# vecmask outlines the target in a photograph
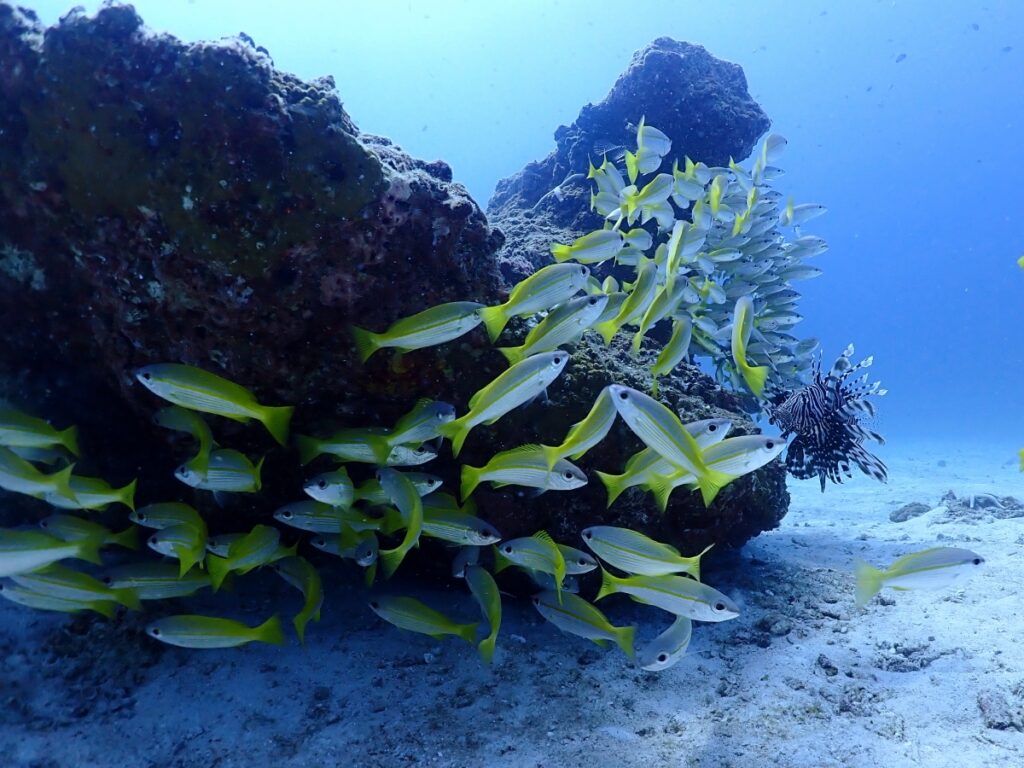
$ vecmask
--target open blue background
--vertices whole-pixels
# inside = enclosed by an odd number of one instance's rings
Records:
[[[1024,4],[1015,0],[943,3],[921,0],[842,2],[682,2],[678,0],[594,3],[581,0],[507,2],[379,0],[368,2],[215,0],[136,0],[135,6],[151,28],[192,41],[245,33],[270,50],[278,67],[305,77],[333,74],[347,109],[363,130],[389,136],[415,156],[444,159],[483,206],[498,180],[551,151],[553,129],[574,119],[583,103],[600,100],[636,50],[662,34],[703,45],[716,55],[743,65],[753,95],[789,141],[779,188],[799,200],[825,203],[831,211],[812,228],[832,245],[818,261],[826,275],[804,285],[802,335],[818,335],[830,356],[853,340],[859,353],[875,355],[875,370],[891,393],[881,404],[880,428],[889,435],[957,441],[999,440],[1011,458],[1024,437],[1024,272],[1015,264],[1024,246]],[[72,4],[59,0],[25,0],[50,24]]]

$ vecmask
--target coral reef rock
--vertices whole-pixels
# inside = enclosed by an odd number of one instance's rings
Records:
[[[644,115],[646,122],[665,132],[674,143],[669,157],[688,156],[715,166],[746,157],[769,126],[768,117],[750,96],[741,67],[712,57],[703,47],[660,37],[637,54],[601,104],[584,106],[574,124],[555,131],[556,148],[548,157],[499,182],[488,207],[488,218],[506,237],[498,258],[505,280],[513,283],[551,261],[550,243],[567,243],[602,226],[601,218],[590,210],[591,183],[586,179],[589,160],[599,158],[593,147],[635,147],[636,122]],[[677,489],[664,516],[659,513],[650,495],[632,488],[605,512],[605,490],[596,478],[581,492],[566,495],[546,494],[535,502],[531,523],[550,525],[551,531],[570,535],[583,524],[607,523],[635,527],[694,552],[711,543],[739,546],[756,534],[776,527],[789,506],[783,463],[776,462],[731,484],[707,510],[697,494]],[[651,380],[647,370],[667,336],[661,327],[650,335],[638,360],[630,357],[624,334],[608,349],[593,335],[576,349],[565,376],[572,384],[564,390],[570,400],[590,402],[603,385],[615,381],[649,391]],[[759,431],[742,413],[744,403],[694,366],[683,364],[663,382],[660,398],[678,412],[684,421],[716,416],[732,418],[735,435]],[[619,473],[628,455],[642,447],[620,422],[609,437],[579,462],[585,468]],[[579,405],[564,403],[564,429],[586,413]],[[632,274],[628,270],[611,273],[622,279]]]
[[[0,352],[0,395],[59,424],[79,423],[85,458],[78,471],[121,482],[139,474],[140,503],[193,496],[216,532],[226,521],[206,494],[187,490],[171,476],[187,445],[148,421],[158,402],[132,379],[133,368],[155,362],[181,362],[202,367],[252,388],[262,403],[298,405],[293,429],[323,435],[340,426],[390,425],[420,397],[449,400],[463,413],[470,395],[507,367],[480,327],[453,344],[396,356],[385,350],[360,365],[346,328],[353,322],[373,330],[443,301],[502,299],[502,238],[443,162],[422,163],[386,139],[361,134],[345,112],[328,78],[308,83],[275,70],[268,56],[246,38],[190,45],[146,31],[131,6],[107,5],[93,17],[74,11],[46,30],[31,13],[0,2],[0,318],[6,337]],[[642,113],[670,134],[680,150],[714,163],[745,154],[768,121],[747,95],[740,68],[716,61],[699,48],[660,39],[639,56],[602,106],[586,108],[575,126],[559,130],[559,151],[502,186],[493,208],[502,228],[517,235],[516,249],[537,243],[531,266],[545,258],[554,230],[583,229],[588,216],[583,193],[526,217],[539,198],[571,170],[584,169],[593,139],[627,140],[626,122]],[[783,468],[777,464],[732,483],[706,511],[696,495],[677,490],[666,515],[658,515],[650,497],[630,490],[609,512],[597,477],[581,492],[532,496],[482,489],[479,508],[510,538],[544,528],[576,544],[580,528],[602,522],[631,525],[690,549],[712,543],[737,545],[778,523],[788,504]],[[534,403],[471,435],[461,460],[480,466],[496,451],[530,442],[558,443],[571,423],[583,417],[601,388],[613,380],[649,389],[650,346],[635,361],[616,345],[611,352],[588,337],[577,348],[564,376],[551,387],[551,404]],[[739,412],[741,402],[694,367],[683,366],[663,382],[664,398],[687,419],[729,414],[741,432],[755,429]],[[320,465],[299,469],[295,455],[274,447],[264,469],[264,490],[247,505],[246,523],[267,521],[276,504],[298,499],[301,479]],[[616,472],[640,445],[620,423],[607,440],[579,463],[584,469]],[[263,432],[219,419],[212,425],[221,443],[254,453],[270,447]],[[459,467],[446,448],[428,468],[457,489]],[[427,543],[413,560],[436,572],[438,551]],[[227,528],[238,528],[238,509],[229,508]],[[524,327],[514,320],[505,340]]]
[[[499,256],[503,274],[512,283],[550,261],[549,246],[553,239],[564,243],[602,226],[601,218],[590,210],[591,183],[586,179],[589,161],[600,164],[601,151],[607,147],[635,148],[636,123],[642,117],[673,140],[670,157],[688,157],[714,166],[745,158],[770,124],[768,117],[750,95],[742,67],[716,58],[700,46],[662,37],[638,52],[601,103],[584,105],[572,126],[560,126],[555,132],[556,148],[544,160],[530,163],[521,171],[499,182],[487,209],[488,217],[506,234],[506,243]]]
[[[93,17],[74,11],[46,30],[30,13],[0,2],[0,321],[5,329],[0,374],[17,375],[47,415],[86,389],[90,403],[103,391],[151,407],[153,399],[132,381],[133,368],[156,361],[178,361],[206,368],[248,385],[265,401],[330,407],[354,400],[370,373],[358,363],[346,328],[352,321],[377,329],[432,304],[458,299],[492,301],[500,282],[492,256],[501,239],[444,162],[418,162],[385,139],[360,134],[340,102],[329,77],[308,83],[274,69],[269,57],[245,38],[190,45],[147,31],[131,6],[106,6]],[[420,356],[420,363],[437,370],[443,361]],[[65,382],[61,397],[45,395]],[[66,415],[81,419],[82,407]]]

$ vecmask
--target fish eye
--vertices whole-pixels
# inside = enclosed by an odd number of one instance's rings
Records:
[[[507,546],[503,549],[506,554],[510,554],[513,552],[513,548],[511,546]]]
[[[108,585],[112,584],[113,580],[111,576],[106,576],[102,578],[103,582]]]
[[[371,601],[369,605],[372,609],[376,609],[379,608],[379,603],[376,601]]]
[[[49,527],[49,525],[48,521],[44,520],[40,522],[40,526],[45,529]]]
[[[539,605],[540,603],[539,597],[534,597],[532,600],[533,604],[535,605]]]
[[[161,633],[159,628],[154,627],[150,629],[152,636],[157,637],[159,637]]]
[[[668,656],[665,652],[658,654],[657,659],[658,662],[663,663],[667,661],[668,660]]]
[[[721,612],[726,610],[726,608],[725,604],[721,602],[717,602],[714,606],[714,610],[718,612]]]
[[[584,535],[584,538],[589,539],[591,539],[593,535],[591,531],[585,531],[583,535]]]
[[[714,433],[717,429],[717,425],[715,424],[710,424],[708,427],[708,431]]]
[[[140,522],[144,522],[147,520],[147,516],[143,513],[136,513],[136,517],[139,523]]]
[[[291,520],[293,516],[291,511],[285,510],[280,513],[282,517],[283,518],[287,520]]]
[[[774,446],[774,442],[770,440],[765,443],[766,450],[767,449],[771,450]]]
[[[585,266],[581,266],[580,270],[580,274],[585,275],[589,272]]]
[[[553,359],[553,364],[557,365],[561,363],[562,359],[560,356],[555,356]]]
[[[977,557],[972,560],[973,565],[979,565],[984,561],[979,557]]]
[[[326,489],[327,485],[327,482],[323,479],[322,479],[318,481],[317,486],[321,489]]]
[[[629,397],[628,391],[623,390],[619,392],[619,398],[623,400],[627,400]]]
[[[564,474],[565,479],[568,480],[572,480],[574,476],[572,472],[567,470]]]
[[[315,537],[313,541],[314,546],[321,547],[327,543],[323,537]]]
[[[141,377],[147,381],[148,381],[152,379],[152,375],[148,372],[144,372]]]
[[[580,558],[576,563],[580,566],[584,566],[588,565],[588,562],[584,559]]]

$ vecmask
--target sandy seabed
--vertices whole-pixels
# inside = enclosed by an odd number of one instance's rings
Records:
[[[662,674],[638,670],[618,649],[604,650],[546,624],[526,601],[507,601],[495,666],[484,667],[470,646],[402,632],[378,620],[366,607],[363,589],[325,585],[323,620],[308,629],[307,645],[199,652],[156,646],[130,617],[98,627],[92,621],[36,612],[4,602],[0,607],[0,764],[6,768],[218,768],[364,766],[500,766],[614,768],[633,766],[699,766],[703,768],[972,767],[1024,765],[1024,517],[1006,517],[981,503],[983,494],[1024,498],[1024,474],[1018,473],[1015,445],[903,443],[883,454],[891,467],[888,486],[862,478],[820,494],[816,482],[790,482],[793,501],[781,528],[707,562],[704,579],[741,603],[743,615],[723,624],[697,624],[687,656]],[[979,573],[944,592],[885,592],[862,611],[853,607],[853,563],[858,557],[878,565],[929,546],[966,546],[987,558]],[[284,604],[286,617],[299,599],[271,574],[257,574],[226,599],[259,617]],[[637,622],[639,646],[668,626],[671,616],[617,596],[600,604],[615,623]],[[467,594],[428,592],[405,589],[451,614],[475,621],[478,609]],[[979,502],[967,513],[953,514],[939,501],[947,491]],[[903,522],[891,522],[890,513],[910,502],[923,502],[931,511]],[[211,607],[201,599],[189,604],[192,611]]]

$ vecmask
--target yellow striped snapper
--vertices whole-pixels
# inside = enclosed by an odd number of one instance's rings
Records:
[[[48,448],[61,447],[75,456],[79,455],[78,437],[77,428],[74,426],[61,430],[56,429],[46,421],[29,415],[9,406],[0,406],[0,446],[11,448]]]
[[[582,531],[583,540],[591,550],[607,564],[632,575],[648,575],[652,576],[685,573],[700,580],[700,560],[712,545],[694,557],[683,557],[675,547],[659,542],[633,529],[611,526],[593,526]]]
[[[254,493],[262,488],[261,471],[265,457],[261,457],[258,463],[254,465],[246,455],[234,449],[217,449],[211,453],[207,470],[203,474],[187,463],[179,466],[175,471],[175,477],[186,485],[198,489],[219,492]]]
[[[609,641],[616,643],[628,657],[634,658],[634,647],[635,626],[615,627],[600,610],[576,594],[551,591],[544,591],[533,597],[533,605],[543,617],[564,632],[588,639],[603,648]]]
[[[74,494],[70,487],[70,481],[74,465],[70,465],[51,474],[44,474],[30,463],[16,454],[9,448],[0,446],[0,488],[13,492],[33,496],[60,496],[70,501],[74,501]]]
[[[66,541],[38,531],[24,530],[0,529],[0,577],[7,577],[40,570],[63,559],[82,559],[98,565],[102,564],[98,550],[101,543],[94,539],[82,539]]]
[[[305,558],[298,556],[293,556],[276,561],[272,567],[281,576],[284,581],[299,591],[303,595],[304,601],[303,607],[293,618],[293,624],[300,641],[304,645],[305,629],[310,620],[319,621],[321,608],[323,600],[322,583],[318,572]]]
[[[133,610],[139,610],[141,606],[138,596],[132,589],[112,588],[93,577],[58,564],[53,564],[44,569],[29,573],[12,575],[12,580],[20,586],[39,594],[66,600],[84,603],[114,602]]]
[[[945,588],[976,571],[985,561],[981,556],[967,549],[948,547],[936,547],[903,556],[895,561],[887,569],[881,570],[861,561],[856,565],[856,602],[859,607],[865,605],[884,587],[889,587],[900,591],[918,589],[928,590]]]
[[[478,652],[485,663],[490,664],[493,659],[497,637],[500,627],[502,616],[501,597],[497,586],[491,574],[478,565],[470,565],[465,568],[464,577],[471,592],[480,607],[483,616],[488,622],[489,634],[478,643]]]
[[[338,534],[347,529],[357,532],[380,530],[384,521],[355,508],[338,507],[312,500],[305,500],[288,504],[274,511],[273,517],[280,522],[294,528],[311,532],[330,533]]]
[[[612,401],[609,389],[605,387],[599,393],[587,415],[580,421],[572,425],[561,443],[557,446],[540,446],[548,471],[553,470],[558,460],[567,457],[577,460],[604,439],[617,417],[617,411]]]
[[[655,362],[650,371],[653,379],[652,390],[652,396],[657,397],[659,392],[658,377],[669,375],[688,355],[692,336],[692,323],[689,317],[673,320],[673,329],[670,339],[659,352]]]
[[[528,315],[547,310],[569,299],[585,289],[591,271],[584,265],[573,263],[564,263],[545,266],[515,286],[506,302],[500,305],[481,309],[480,314],[492,342],[498,338],[511,317]]]
[[[442,426],[442,434],[452,440],[453,456],[457,457],[469,432],[480,423],[494,423],[511,410],[539,396],[563,370],[569,358],[566,352],[556,351],[534,355],[514,365],[476,393],[469,401],[469,413]]]
[[[202,531],[206,531],[206,524],[196,509],[187,504],[175,502],[166,502],[147,505],[131,512],[128,516],[132,522],[149,528],[160,529],[178,525],[186,525],[194,527]]]
[[[425,507],[422,530],[422,535],[465,546],[483,546],[498,543],[502,537],[494,527],[482,519],[460,511]]]
[[[247,535],[231,544],[226,557],[221,557],[210,555],[206,556],[206,566],[210,576],[213,589],[217,591],[228,574],[234,571],[242,575],[257,568],[296,554],[296,545],[289,547],[283,547],[280,542],[280,532],[275,528],[263,525],[256,525]],[[162,533],[173,529],[165,529]]]
[[[427,606],[417,599],[409,597],[382,595],[370,601],[369,606],[379,617],[398,628],[427,635],[437,639],[447,635],[459,637],[471,645],[475,645],[479,623],[458,624],[440,612]]]
[[[312,478],[304,484],[303,489],[306,494],[315,500],[334,507],[345,508],[350,507],[354,501],[354,485],[345,468],[342,467],[334,471],[322,473]]]
[[[586,476],[578,467],[563,459],[557,459],[549,470],[544,449],[537,445],[525,445],[496,454],[484,467],[461,466],[461,494],[463,499],[467,499],[480,482],[489,481],[496,487],[512,485],[538,489],[542,492],[549,490],[568,491],[584,486],[587,482]]]
[[[153,417],[154,423],[161,427],[175,431],[184,432],[193,437],[198,443],[198,450],[195,456],[187,461],[186,465],[200,475],[205,474],[208,468],[210,453],[216,444],[213,438],[211,430],[203,418],[197,413],[178,406],[172,406],[159,410]]]
[[[657,280],[657,266],[654,260],[644,258],[637,268],[637,279],[629,295],[623,302],[618,313],[614,318],[594,325],[592,329],[600,333],[606,345],[610,344],[612,339],[622,327],[639,321],[656,295],[658,289]]]
[[[706,506],[712,502],[720,489],[733,479],[707,467],[703,459],[701,448],[690,433],[685,429],[677,416],[665,406],[640,392],[620,385],[611,385],[611,394],[619,414],[630,428],[645,444],[671,463],[694,474]]]
[[[323,439],[302,435],[296,435],[296,445],[299,451],[302,465],[308,464],[322,454],[329,454],[344,462],[383,464],[390,466],[413,466],[428,462],[438,454],[428,446],[397,445],[389,448],[388,431],[384,429],[370,428],[362,429],[343,429],[328,438]]]
[[[557,244],[551,244],[551,252],[556,262],[563,262],[571,260],[581,264],[599,264],[615,257],[624,246],[624,238],[622,233],[613,229],[604,229],[595,231],[576,239],[571,245]]]
[[[104,584],[114,590],[130,590],[141,600],[161,600],[192,595],[199,590],[210,586],[210,578],[206,573],[198,569],[191,570],[181,576],[178,566],[172,563],[160,562],[143,562],[109,569],[102,579]]]
[[[552,351],[563,345],[577,341],[587,329],[591,327],[601,315],[608,302],[608,296],[600,294],[596,294],[575,298],[561,304],[550,311],[543,320],[530,330],[522,345],[515,347],[498,347],[497,351],[504,355],[511,364],[515,364],[532,355],[542,352]]]
[[[181,524],[160,529],[147,539],[147,546],[154,551],[164,556],[174,558],[179,561],[179,573],[182,577],[206,557],[207,543],[207,532],[205,526],[201,528],[186,524]]]
[[[646,646],[637,653],[637,665],[647,671],[661,671],[669,668],[677,663],[685,653],[689,645],[692,634],[692,620],[686,616],[678,616],[673,623]]]
[[[114,604],[108,600],[99,600],[85,601],[68,599],[46,594],[9,582],[0,582],[0,596],[14,603],[35,609],[70,613],[74,613],[86,610],[92,610],[108,618],[113,618],[115,611]]]
[[[380,551],[379,557],[383,565],[386,577],[390,577],[395,571],[408,553],[418,542],[424,522],[423,502],[414,484],[401,473],[391,468],[382,467],[377,470],[376,478],[393,504],[399,509],[406,532],[404,538],[397,547]]]
[[[354,489],[354,501],[380,506],[389,504],[390,500],[380,484],[374,477]],[[443,484],[442,479],[436,475],[420,472],[404,472],[405,476],[413,483],[421,497],[436,492]]]
[[[411,410],[400,418],[391,431],[386,434],[385,441],[391,451],[402,446],[414,446],[435,439],[441,435],[440,428],[444,424],[454,420],[456,413],[454,406],[448,403],[421,398]]]
[[[196,615],[183,615],[167,617],[154,622],[146,627],[147,634],[160,642],[181,647],[196,649],[207,649],[236,647],[252,642],[261,642],[276,645],[285,645],[285,639],[279,618],[276,614],[261,625],[254,627],[229,619]]]
[[[129,549],[138,549],[138,529],[131,525],[119,533],[114,533],[98,523],[67,514],[53,514],[40,521],[40,527],[50,534],[66,541],[78,541],[87,540],[94,541],[101,545],[115,545]]]
[[[566,564],[563,556],[557,545],[546,531],[540,531],[531,536],[505,541],[495,548],[495,574],[512,565],[549,574],[555,577],[556,591],[561,594],[561,585],[566,575]]]
[[[72,510],[104,510],[114,503],[122,504],[130,509],[134,509],[134,497],[137,481],[133,480],[122,488],[114,488],[103,479],[77,476],[70,476],[69,487],[74,499],[69,499],[59,493],[45,493],[39,497],[55,507]]]
[[[446,343],[462,336],[477,327],[481,321],[479,311],[485,306],[475,302],[461,301],[441,304],[395,322],[384,333],[374,333],[355,326],[350,327],[360,360],[364,363],[377,351],[384,348],[392,348],[401,353]]]
[[[177,364],[155,364],[138,369],[135,374],[138,381],[156,395],[176,405],[196,411],[218,415],[244,423],[254,419],[261,422],[279,444],[286,445],[293,406],[272,407],[260,404],[248,390],[222,377],[192,366]]]
[[[687,616],[694,620],[709,622],[719,622],[735,618],[739,615],[739,608],[733,601],[718,591],[693,579],[672,575],[617,577],[602,569],[602,585],[595,600],[600,600],[612,594],[620,593],[628,595],[639,602],[660,608],[676,615]]]

